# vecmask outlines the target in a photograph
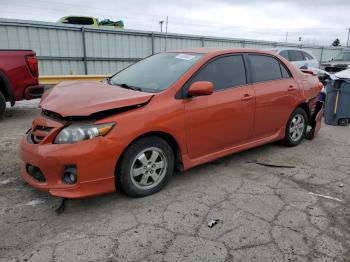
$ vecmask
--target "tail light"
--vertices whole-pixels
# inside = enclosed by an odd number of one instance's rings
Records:
[[[26,61],[31,73],[33,76],[34,77],[38,77],[39,74],[38,69],[38,64],[37,57],[34,55],[30,55],[26,56]]]

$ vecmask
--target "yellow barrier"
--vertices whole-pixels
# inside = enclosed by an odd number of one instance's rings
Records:
[[[39,76],[39,83],[43,85],[54,85],[59,83],[60,82],[68,80],[73,80],[92,81],[100,81],[108,77],[108,75],[42,75],[44,76]]]

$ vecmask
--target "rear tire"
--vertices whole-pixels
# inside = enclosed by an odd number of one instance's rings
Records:
[[[133,143],[124,153],[117,169],[117,186],[121,188],[128,196],[135,197],[141,197],[153,194],[162,189],[167,183],[173,174],[175,158],[174,157],[174,152],[167,142],[160,138],[155,136],[141,138]]]
[[[290,147],[296,146],[296,145],[300,144],[303,139],[304,139],[307,129],[308,122],[308,118],[306,112],[301,108],[297,108],[292,114],[290,117],[286,126],[285,137],[283,141],[284,145]]]
[[[4,114],[6,107],[6,100],[2,93],[0,91],[0,118],[2,118]]]

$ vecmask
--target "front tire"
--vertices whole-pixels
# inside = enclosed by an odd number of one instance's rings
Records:
[[[286,126],[285,139],[284,137],[283,143],[287,146],[292,147],[297,145],[301,143],[305,136],[307,129],[308,118],[306,112],[301,108],[297,108],[292,114],[290,117]]]
[[[153,194],[157,192],[165,186],[173,174],[174,168],[174,152],[167,142],[158,137],[152,136],[142,138],[133,143],[124,153],[117,169],[117,183],[119,183],[120,187],[128,196],[135,197],[141,197]]]
[[[2,93],[0,91],[0,118],[2,118],[4,114],[6,107],[6,100]]]

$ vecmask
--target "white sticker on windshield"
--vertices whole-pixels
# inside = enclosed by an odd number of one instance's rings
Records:
[[[176,58],[186,60],[190,60],[194,58],[195,56],[187,54],[180,54],[176,56]]]

